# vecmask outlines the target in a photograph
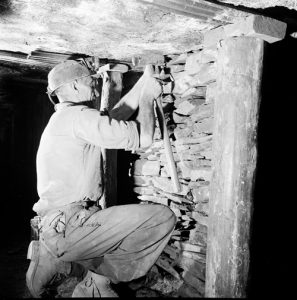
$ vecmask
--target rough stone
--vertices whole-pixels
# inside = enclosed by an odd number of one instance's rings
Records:
[[[212,135],[201,135],[200,137],[192,138],[183,138],[175,141],[175,144],[178,145],[184,145],[199,144],[207,142],[211,140],[212,140]]]
[[[174,73],[180,72],[185,70],[185,65],[183,64],[176,64],[174,65],[170,65],[170,72],[171,74]]]
[[[167,198],[154,196],[148,195],[140,195],[142,196],[137,196],[138,199],[142,201],[148,201],[161,204],[168,206],[168,200]]]
[[[195,153],[188,151],[184,151],[186,152],[179,152],[178,154],[179,160],[175,160],[178,161],[196,161],[198,159],[203,159],[204,157],[198,153],[195,152]]]
[[[201,212],[203,215],[207,215],[208,217],[209,211],[209,202],[200,202],[196,204],[195,207],[195,211]]]
[[[205,263],[206,261],[206,254],[193,252],[189,251],[180,251],[180,255],[198,261],[202,263]],[[196,230],[195,231],[196,233],[199,233],[205,237],[206,237],[206,234],[200,232]],[[192,233],[194,230],[191,230]],[[191,233],[190,232],[190,237],[191,235]]]
[[[205,167],[207,168],[211,167],[211,161],[205,159],[201,159],[197,158],[197,159],[190,161],[182,161],[180,164],[192,170],[198,170]]]
[[[178,258],[180,251],[178,248],[168,245],[167,244],[163,251],[164,252],[169,255],[172,260],[176,260]]]
[[[180,279],[180,275],[179,274],[171,265],[168,258],[161,254],[157,260],[155,264],[169,273],[175,277],[175,278]]]
[[[134,187],[133,190],[135,193],[145,195],[152,195],[154,192],[154,188],[152,187]]]
[[[170,82],[164,85],[163,86],[163,93],[166,94],[171,94],[173,90],[173,82]]]
[[[193,202],[197,203],[200,202],[208,202],[209,200],[209,186],[199,186],[201,187],[192,188],[191,193],[192,191],[193,198]]]
[[[133,176],[133,182],[135,186],[148,186],[152,184],[151,181],[152,178],[147,176]]]
[[[212,170],[209,168],[202,168],[204,169],[195,170],[191,170],[191,174],[190,177],[191,181],[195,181],[200,180],[210,181],[212,176]]]
[[[186,122],[187,118],[185,115],[181,115],[176,113],[175,111],[172,116],[175,123],[182,123]]]
[[[286,31],[286,27],[287,27],[286,23],[270,18],[258,15],[251,15],[241,21],[234,24],[229,24],[224,26],[225,35],[229,37],[234,36],[248,36],[262,39],[270,43],[273,43],[277,41],[281,40],[285,37]]]
[[[174,101],[174,96],[171,94],[167,94],[169,95],[163,95],[162,99],[162,103],[173,103]]]
[[[214,102],[216,95],[216,89],[217,85],[216,82],[212,82],[207,85],[206,94],[206,98],[205,96],[206,102],[207,103],[209,103]]]
[[[211,103],[206,103],[199,106],[193,110],[190,116],[191,120],[194,122],[198,122],[204,119],[204,118],[213,117],[214,113],[214,105]]]
[[[175,241],[174,244],[174,246],[178,248],[180,250],[184,251],[188,251],[198,253],[206,254],[206,250],[205,246],[194,245],[187,242],[179,242]]]
[[[161,139],[160,141],[154,141],[150,148],[153,149],[157,149],[164,148],[164,143]]]
[[[266,1],[260,0],[220,0],[217,2],[227,3],[235,5],[240,5],[252,8],[260,9],[276,6],[283,6],[288,8],[297,10],[297,5],[296,0],[264,0]]]
[[[163,178],[169,178],[170,176],[165,167],[163,168],[161,168],[161,170],[160,177]]]
[[[200,133],[204,132],[205,133],[213,133],[213,124],[214,126],[213,118],[206,118],[199,122],[198,122],[194,125],[195,129],[195,132]]]
[[[43,47],[52,51],[67,51],[105,58],[121,59],[125,60],[130,58],[134,55],[136,56],[154,52],[163,54],[184,52],[200,43],[202,36],[201,29],[210,25],[202,24],[200,20],[170,13],[150,5],[146,5],[134,0],[118,0],[114,1],[100,0],[96,1],[82,0],[69,1],[64,0],[58,1],[6,0],[1,2],[1,9],[0,30],[1,34],[0,49],[4,50],[24,52],[28,54],[34,49]]]
[[[198,72],[194,75],[194,79],[190,82],[190,84],[194,84],[191,82],[195,82],[197,86],[198,85],[206,85],[210,83],[215,81],[217,76],[217,67],[216,63],[212,62],[210,63],[201,63]]]
[[[178,293],[178,295],[183,298],[203,298],[203,293],[200,293],[197,289],[192,286],[185,283],[179,288]],[[192,283],[193,285],[196,283]]]
[[[173,183],[171,180],[171,179],[159,177],[155,177],[152,182],[153,182],[154,186],[166,192],[172,193],[173,189],[172,190]],[[176,194],[182,195],[186,195],[189,191],[189,190],[188,186],[184,184],[180,184],[181,187],[181,191]]]
[[[191,95],[186,97],[180,97],[175,100],[175,107],[178,107],[182,102],[187,101],[191,102],[192,103],[196,105],[194,106],[198,106],[201,105],[205,103],[206,87],[202,86],[198,86],[200,87],[196,87],[196,90],[198,94],[195,95]]]
[[[191,136],[192,133],[194,129],[194,127],[185,127],[187,128],[179,129],[181,128],[176,128],[174,131],[174,135],[177,140],[183,139]]]
[[[179,162],[181,163],[177,163],[177,164],[180,169],[182,173],[182,177],[190,179],[192,181],[203,180],[208,181],[211,179],[212,171],[210,167],[201,167],[193,169],[193,167],[188,165],[188,166],[183,162]]]
[[[190,146],[188,145],[176,145],[175,148],[177,153],[184,153],[182,152],[186,151],[190,149]]]
[[[187,209],[186,205],[176,204],[178,203],[171,202],[170,204],[170,208],[175,208],[181,211],[188,211],[188,207]]]
[[[208,226],[208,217],[204,215],[199,212],[195,211],[191,212],[191,217],[201,224],[207,226]]]
[[[196,53],[195,53],[188,56],[186,61],[185,68],[186,73],[190,75],[196,74],[199,70],[201,66],[200,59],[200,52]]]
[[[165,192],[161,190],[157,192],[161,195],[161,196],[166,197],[171,200],[177,203],[181,203],[180,204],[184,201],[181,200],[183,200],[183,196],[178,195],[167,192]]]
[[[211,150],[212,148],[212,141],[206,141],[208,142],[199,143],[201,144],[191,145],[190,148],[190,152],[200,152],[200,155],[203,155],[202,152],[208,150],[212,152]]]
[[[195,277],[201,279],[199,280],[205,281],[205,264],[186,257],[180,256],[175,262],[178,266],[182,267],[186,272],[187,273],[191,273],[191,275]],[[183,275],[185,274],[184,272]]]
[[[192,79],[192,76],[188,75],[186,72],[180,72],[172,74],[174,79],[174,84],[173,93],[176,94],[182,94],[188,89],[191,87],[189,83]]]
[[[173,188],[173,183],[170,179],[158,177],[156,177],[152,179],[152,182],[154,186],[166,192],[172,192]]]
[[[201,150],[200,155],[206,159],[212,160],[213,156],[213,152],[210,150],[208,151],[202,151]]]
[[[184,92],[181,96],[181,98],[182,98],[190,96],[195,95],[200,92],[199,91],[197,88],[193,87],[192,87],[190,88]]]
[[[194,229],[192,230],[190,230],[189,241],[190,243],[195,244],[207,246],[207,236],[206,234]],[[197,260],[196,258],[190,257],[191,258]],[[199,261],[201,261],[200,259]],[[203,262],[205,262],[204,260]]]
[[[183,53],[179,55],[175,58],[171,60],[167,63],[167,66],[170,66],[178,64],[185,64],[186,62],[186,60],[188,55],[187,53]]]
[[[199,181],[195,182],[191,181],[187,183],[189,184],[188,185],[190,189],[203,187],[205,186],[209,186],[210,182],[208,181]]]
[[[132,171],[134,175],[154,176],[159,175],[160,169],[160,163],[157,161],[140,160],[136,160],[133,167]]]
[[[175,207],[173,202],[170,203],[170,208],[174,213],[176,216],[176,217],[180,217],[182,215],[180,210],[176,207]]]
[[[165,274],[165,275],[158,279],[156,283],[150,286],[151,289],[159,291],[161,293],[161,297],[177,297],[177,291],[183,283],[184,282],[182,279],[178,279],[174,277],[170,274]]]
[[[185,281],[186,282],[201,293],[203,296],[205,292],[205,281],[203,281],[195,276],[190,272],[188,271],[184,271],[182,275],[182,276]]]
[[[146,157],[148,160],[154,160],[152,161],[156,160],[159,160],[159,155],[155,154],[151,154]]]
[[[203,43],[206,47],[210,46],[215,45],[221,40],[234,36],[246,36],[260,38],[270,43],[272,43],[281,40],[285,37],[286,31],[286,23],[270,18],[258,15],[250,15],[247,17],[242,19],[234,24],[230,24],[213,29],[208,31],[204,33],[204,39]]]
[[[200,53],[200,63],[206,63],[213,62],[217,60],[218,53],[217,48],[214,44],[213,46],[207,47],[204,48]]]
[[[159,158],[159,161],[163,162],[167,162],[167,158],[165,153],[162,153]],[[175,162],[178,161],[180,161],[180,158],[178,154],[177,153],[173,153],[173,158]]]
[[[214,29],[209,30],[204,33],[203,44],[205,47],[209,47],[215,45],[221,40],[226,38],[227,37],[225,32],[223,26],[221,26]]]

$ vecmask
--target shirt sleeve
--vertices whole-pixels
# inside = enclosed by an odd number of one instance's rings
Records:
[[[81,108],[77,113],[73,121],[73,133],[76,138],[80,138],[89,143],[101,147],[109,149],[116,149],[135,150],[139,148],[139,134],[137,128],[136,122],[132,121],[120,121],[113,119],[108,116],[104,115],[100,115],[99,111],[95,109],[85,108]]]

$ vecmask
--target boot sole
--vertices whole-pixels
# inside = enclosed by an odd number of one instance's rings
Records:
[[[32,241],[29,246],[27,256],[27,258],[31,260],[28,270],[26,274],[26,280],[27,286],[30,292],[34,298],[40,298],[40,295],[36,293],[33,287],[33,281],[36,271],[39,261],[39,242],[37,241]]]

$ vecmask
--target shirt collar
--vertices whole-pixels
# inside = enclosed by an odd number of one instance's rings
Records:
[[[65,108],[66,107],[70,106],[74,106],[76,104],[73,102],[68,102],[64,101],[66,102],[58,103],[56,104],[54,108],[56,110],[54,111],[59,111]]]

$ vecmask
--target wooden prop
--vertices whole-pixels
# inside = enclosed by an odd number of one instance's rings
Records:
[[[110,64],[105,67],[99,70],[102,75],[102,91],[100,107],[95,107],[102,111],[110,111],[120,99],[122,90],[122,74],[128,70],[125,66],[121,65],[117,65],[113,68]],[[117,204],[117,150],[113,149],[107,149],[101,148],[103,168],[104,177],[103,179],[104,189],[103,196],[100,200],[100,205],[103,209]]]

